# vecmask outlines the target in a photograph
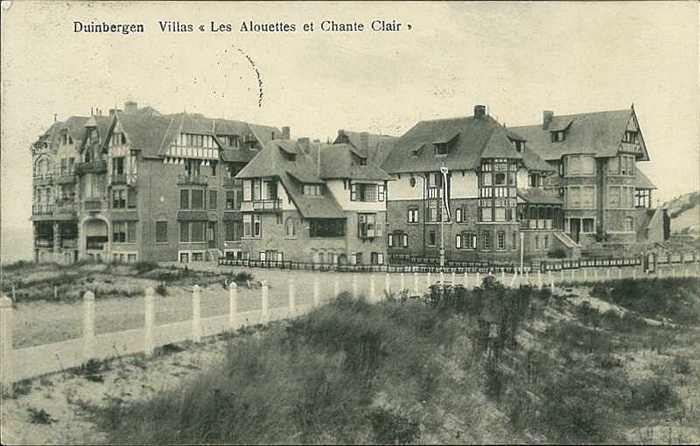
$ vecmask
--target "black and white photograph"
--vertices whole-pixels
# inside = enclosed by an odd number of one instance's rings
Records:
[[[0,442],[9,444],[699,444],[700,440],[700,8],[698,2],[542,2],[62,1],[1,1],[0,29]]]

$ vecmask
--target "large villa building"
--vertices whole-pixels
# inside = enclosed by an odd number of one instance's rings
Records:
[[[70,263],[83,258],[124,262],[147,260],[187,262],[213,260],[220,257],[324,263],[379,264],[438,256],[442,240],[448,261],[497,260],[512,261],[520,256],[544,258],[553,253],[574,257],[665,239],[667,221],[663,210],[651,209],[653,185],[636,166],[650,159],[634,109],[560,116],[544,111],[542,124],[508,128],[487,114],[485,106],[475,106],[473,116],[419,122],[400,137],[339,130],[332,144],[291,137],[289,127],[280,128],[186,113],[167,115],[129,101],[122,110],[112,110],[105,116],[98,112],[54,123],[32,146],[34,177],[33,213],[35,260]]]

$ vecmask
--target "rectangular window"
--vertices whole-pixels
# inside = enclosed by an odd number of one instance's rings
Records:
[[[252,229],[253,231],[253,237],[260,238],[261,236],[261,216],[257,214],[254,214],[253,217],[252,221],[253,225]]]
[[[585,233],[593,233],[594,231],[594,219],[592,218],[583,218],[582,221],[582,232]]]
[[[137,207],[137,200],[136,189],[131,187],[130,186],[127,190],[127,204],[128,208],[132,208],[132,209]]]
[[[217,209],[217,191],[213,190],[209,190],[209,209]]]
[[[624,231],[627,232],[634,232],[634,221],[633,217],[625,217],[624,222]]]
[[[461,223],[463,219],[462,218],[462,208],[456,208],[455,211],[455,220],[457,223]]]
[[[309,231],[310,237],[341,237],[345,235],[345,221],[338,219],[311,219],[309,222]]]
[[[455,238],[455,246],[457,249],[461,249],[462,247],[462,234],[457,234]]]
[[[188,209],[190,208],[189,201],[189,190],[185,189],[181,189],[180,192],[180,209]]]
[[[621,197],[620,193],[622,188],[615,186],[610,186],[608,189],[608,207],[613,208],[621,208]]]
[[[322,185],[316,184],[305,184],[303,187],[303,194],[306,195],[314,196],[318,196],[322,195]]]
[[[436,244],[436,231],[432,230],[430,230],[428,236],[428,245],[431,246],[435,246]]]
[[[224,221],[224,237],[225,241],[235,241],[240,240],[240,238],[238,226],[238,222],[230,221]]]
[[[360,239],[372,238],[378,236],[377,231],[378,226],[376,223],[376,214],[358,214],[358,235]]]
[[[475,249],[477,245],[477,237],[476,233],[472,232],[467,232],[463,233],[463,244],[464,248],[469,249]]]
[[[418,208],[409,208],[408,211],[408,223],[418,223],[419,219],[419,212]]]
[[[377,186],[377,190],[378,192],[377,197],[377,201],[382,202],[386,201],[385,200],[385,186],[382,184]]]
[[[156,223],[156,243],[164,243],[168,242],[168,236],[167,232],[168,228],[168,221],[160,221]]]
[[[235,192],[233,191],[226,191],[226,209],[235,209]]]
[[[132,222],[127,222],[127,235],[126,242],[129,243],[136,243],[136,222],[130,221]]]
[[[112,226],[112,230],[113,234],[112,241],[114,243],[122,243],[126,242],[127,236],[127,222],[113,222]]]
[[[124,157],[114,157],[116,158],[112,158],[112,174],[115,175],[120,175],[124,173]]]
[[[243,217],[243,226],[244,230],[243,235],[245,237],[251,237],[252,235],[252,214],[244,214]]]
[[[179,223],[180,227],[180,241],[181,243],[190,241],[189,222],[181,222]]]
[[[389,247],[393,247],[393,234],[388,234],[387,238],[388,246]]]
[[[505,236],[505,232],[501,231],[500,230],[497,234],[497,249],[500,250],[504,250],[506,249],[505,242],[506,237]]]
[[[196,189],[191,191],[191,201],[192,209],[204,209],[204,192],[205,191]]]
[[[429,201],[427,221],[430,222],[437,222],[438,220],[438,208],[437,201]]]
[[[404,232],[401,236],[402,246],[403,248],[407,248],[408,246],[408,235],[405,233]]]
[[[201,242],[205,241],[205,222],[199,221],[194,222],[190,222],[191,232],[191,242]]]
[[[116,190],[113,190],[112,193],[113,198],[112,205],[113,208],[118,209],[126,208],[125,191],[126,190],[120,189]]]
[[[358,199],[358,184],[351,184],[351,201],[357,201]]]
[[[484,250],[490,250],[491,246],[490,233],[486,231],[483,231],[481,237],[481,245],[482,243],[481,249]]]

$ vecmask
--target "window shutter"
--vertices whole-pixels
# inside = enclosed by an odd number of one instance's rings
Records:
[[[393,247],[393,234],[388,234],[388,245],[389,247]]]
[[[358,190],[357,189],[358,185],[356,184],[351,184],[351,201],[357,201],[357,194]]]

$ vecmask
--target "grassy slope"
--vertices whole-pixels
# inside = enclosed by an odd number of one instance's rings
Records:
[[[177,391],[166,392],[147,402],[96,410],[96,418],[112,442],[165,443],[366,443],[544,442],[626,442],[665,441],[648,428],[659,425],[673,442],[700,440],[700,415],[696,390],[700,388],[697,320],[685,314],[698,311],[699,282],[686,279],[638,282],[635,303],[619,282],[598,294],[604,299],[629,306],[642,317],[664,317],[692,328],[649,327],[634,313],[621,318],[611,312],[602,314],[587,306],[576,306],[564,297],[553,297],[529,290],[511,291],[490,285],[471,293],[459,289],[445,300],[436,292],[422,301],[392,300],[373,306],[343,298],[293,322],[276,325],[261,338],[252,338],[229,349],[226,361]],[[642,304],[647,299],[662,300],[665,304]],[[490,331],[486,320],[498,323]],[[671,302],[681,299],[687,306]]]

